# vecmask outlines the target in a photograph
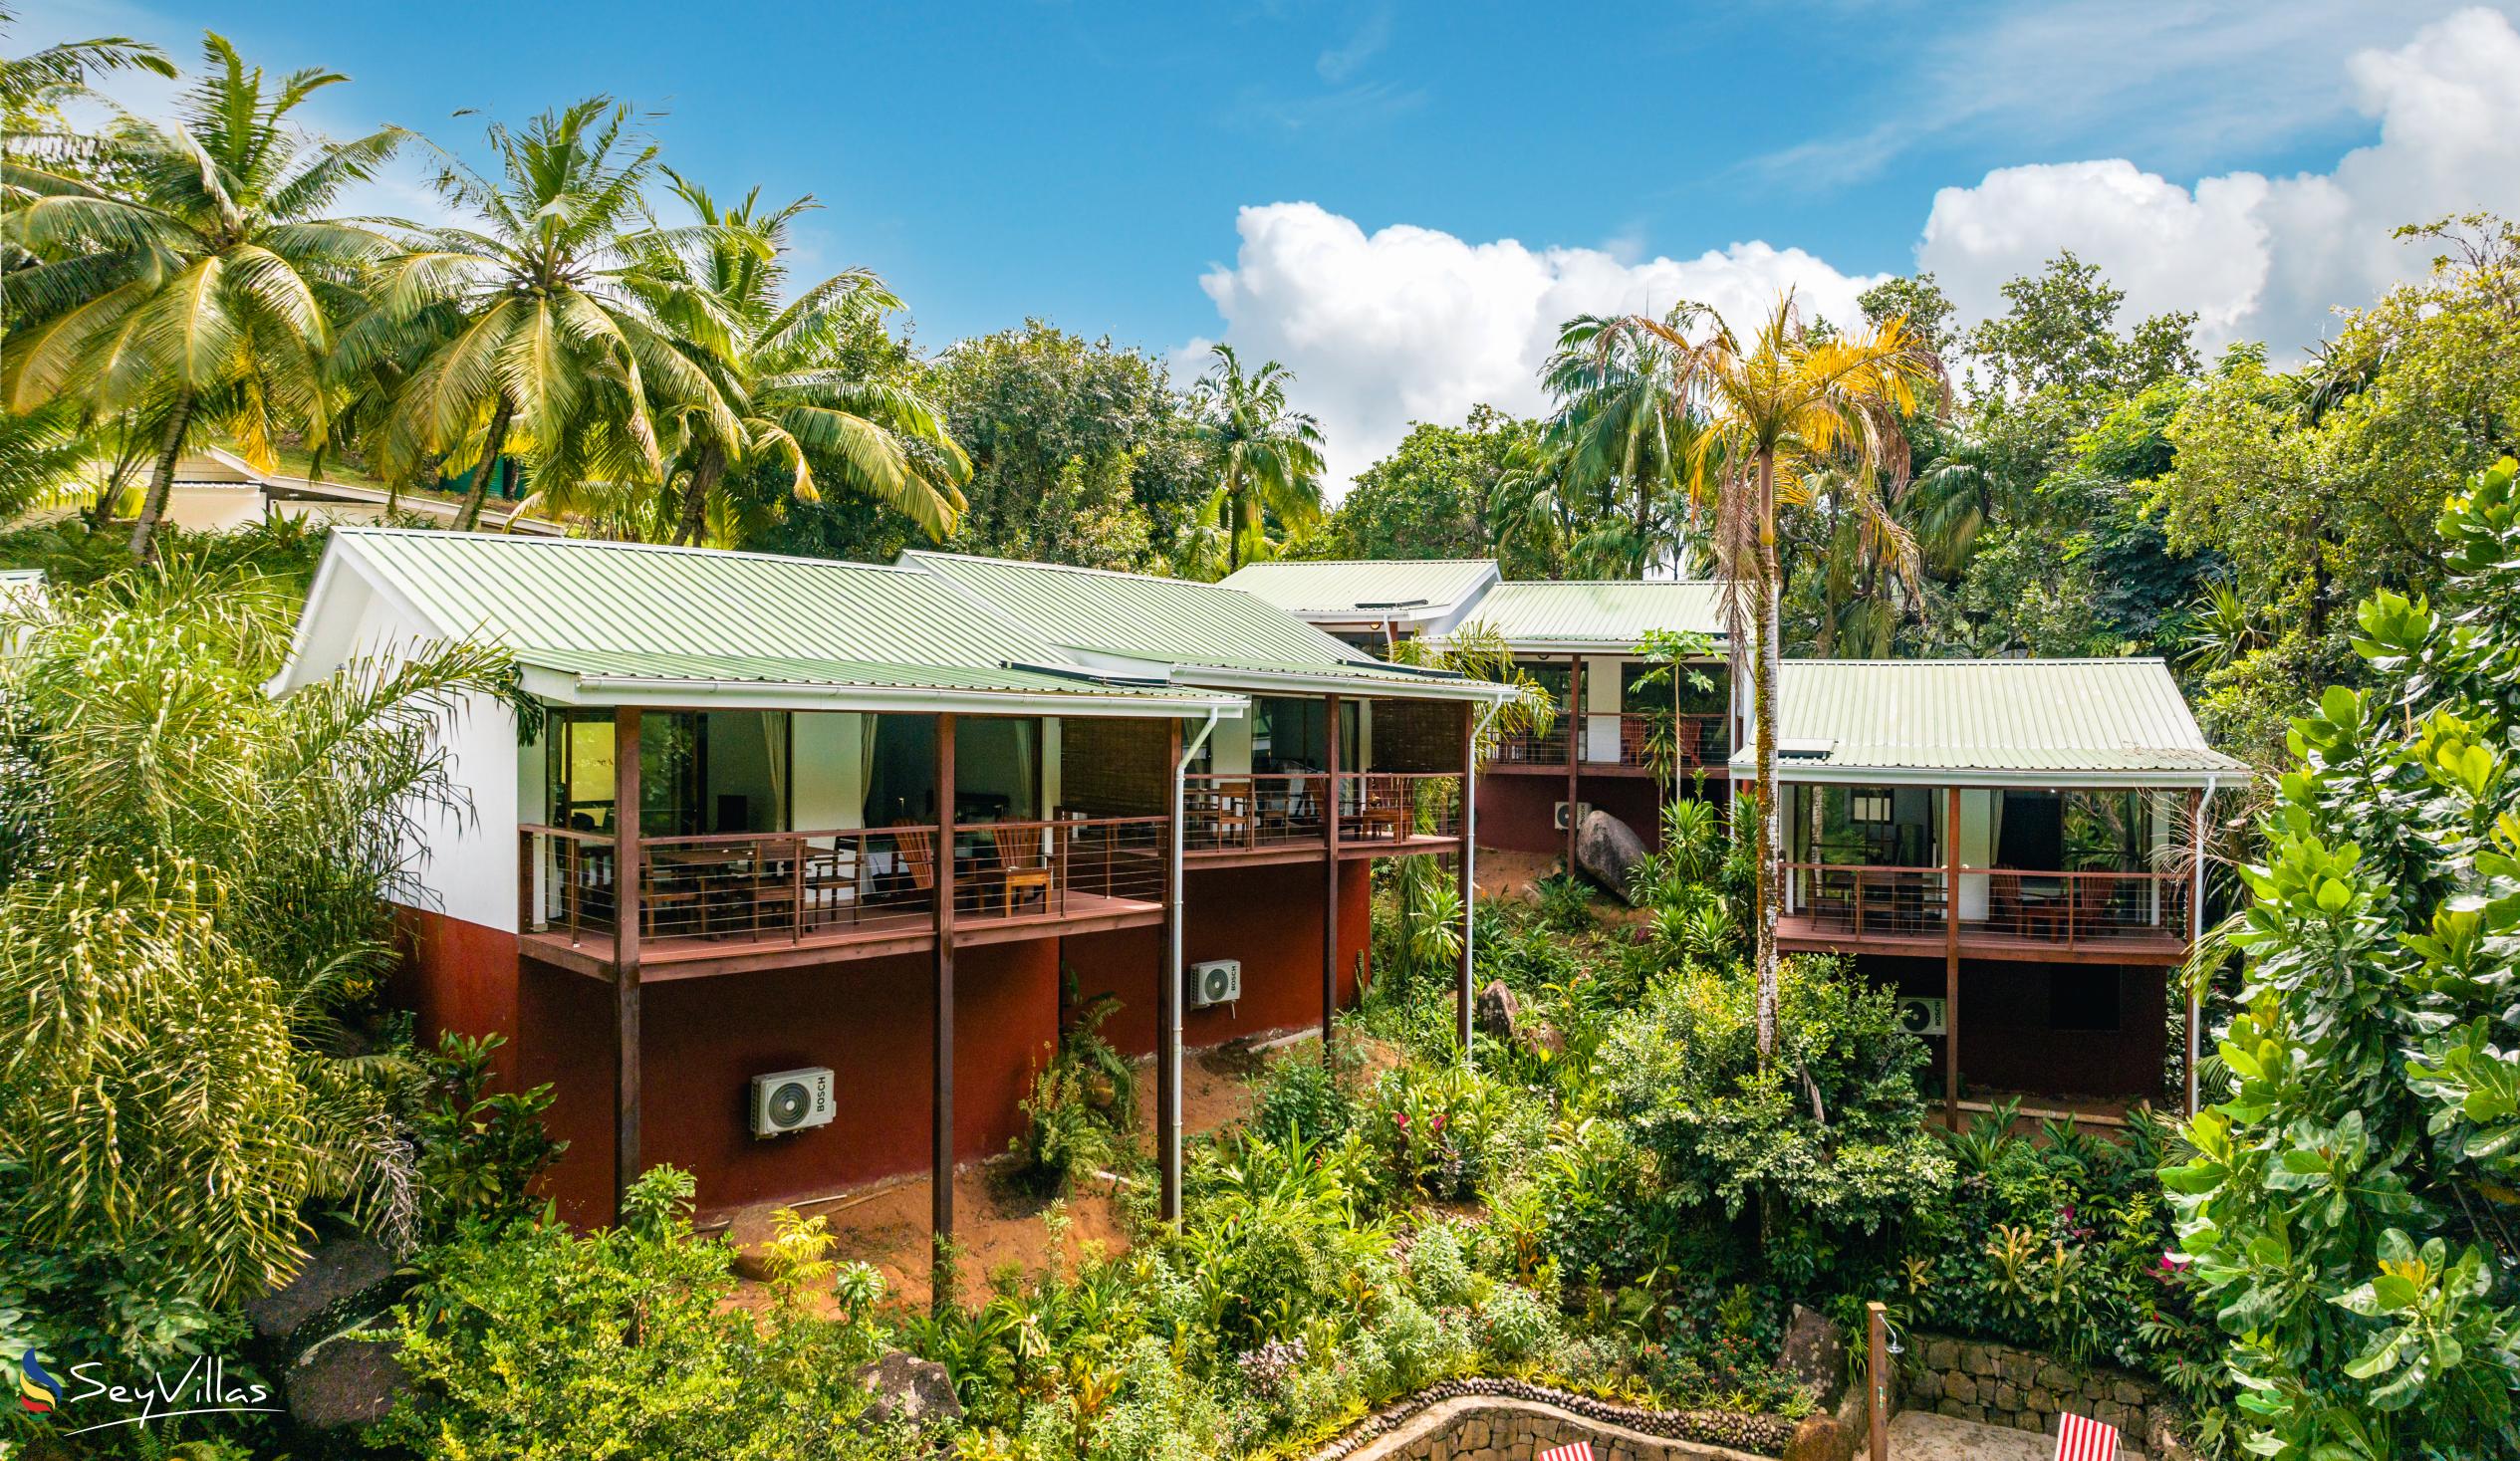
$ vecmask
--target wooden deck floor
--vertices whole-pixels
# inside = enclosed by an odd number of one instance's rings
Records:
[[[2176,964],[2184,958],[2187,946],[2183,930],[2149,927],[2125,928],[2098,934],[2082,933],[2070,941],[2062,936],[2032,936],[1963,921],[1960,928],[1959,950],[1963,957],[2019,962],[2114,964]],[[1945,932],[1938,924],[1927,930],[1868,928],[1859,931],[1843,918],[1821,919],[1804,912],[1779,917],[1778,946],[1790,952],[1845,952],[1939,958],[1945,954]]]

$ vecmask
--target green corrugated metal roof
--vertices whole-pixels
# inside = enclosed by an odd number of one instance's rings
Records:
[[[452,632],[485,636],[503,644],[587,651],[712,655],[756,655],[790,659],[978,667],[1051,656],[1046,644],[979,617],[945,588],[917,574],[871,565],[706,550],[425,531],[342,529],[335,536],[428,616]]]
[[[1463,615],[1462,626],[1485,626],[1516,647],[1583,646],[1634,646],[1650,629],[1700,632],[1719,639],[1725,634],[1721,585],[1711,581],[1609,581],[1517,582],[1498,583]]]
[[[1437,612],[1471,599],[1498,574],[1493,560],[1401,560],[1276,561],[1247,565],[1221,581],[1221,587],[1241,590],[1293,614],[1319,616],[1345,615],[1362,619],[1394,613]]]
[[[1066,666],[1056,646],[978,613],[947,586],[922,573],[869,565],[706,550],[431,531],[342,528],[333,547],[449,635],[499,643],[532,666],[595,678],[707,680],[1092,695],[1148,693],[1007,664]]]
[[[1019,625],[1067,649],[1173,664],[1299,673],[1392,673],[1370,658],[1251,596],[1216,585],[1131,574],[913,551],[900,561],[955,585],[1006,622]]]
[[[1877,661],[1787,661],[1780,669],[1777,736],[1789,748],[1800,742],[1816,754],[1780,758],[1780,773],[1850,770],[2201,776],[2243,773],[2243,765],[2209,747],[2161,660],[2149,658]],[[1754,763],[1747,747],[1732,758],[1736,770]]]

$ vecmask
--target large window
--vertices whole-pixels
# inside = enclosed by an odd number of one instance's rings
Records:
[[[956,721],[955,819],[958,824],[1039,820],[1046,816],[1041,804],[1041,723],[1038,719],[963,716]],[[884,715],[873,717],[863,812],[866,826],[933,825],[937,822],[935,717],[923,715]]]
[[[1790,787],[1787,803],[1793,817],[1789,837],[1798,860],[1844,865],[1929,866],[1938,858],[1940,847],[1940,799],[1932,789],[1904,787],[1863,787],[1798,785]]]
[[[1259,695],[1252,700],[1252,771],[1260,774],[1319,772],[1328,770],[1328,720],[1326,699]],[[1342,703],[1340,752],[1343,770],[1358,771],[1360,708],[1353,698]]]
[[[785,830],[790,810],[790,724],[785,711],[698,712],[644,711],[639,718],[639,831],[644,838]],[[554,711],[546,730],[546,819],[551,825],[608,833],[620,830],[614,715],[610,710]]]

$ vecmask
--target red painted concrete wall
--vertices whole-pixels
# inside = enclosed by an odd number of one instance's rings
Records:
[[[2075,1096],[2160,1097],[2166,1045],[2166,971],[2155,967],[2054,966],[2023,962],[1962,959],[1960,971],[1959,1050],[1962,1076],[1970,1086],[2056,1096]],[[2060,1030],[2051,1026],[2049,1005],[2052,979],[2115,976],[2119,985],[2119,1019],[2116,1031]],[[1945,966],[1942,960],[1863,955],[1856,964],[1867,979],[1894,985],[1903,995],[1940,996],[1945,993]],[[1942,1041],[1927,1040],[1936,1050],[1932,1079],[1938,1091],[1942,1078]]]
[[[1479,846],[1523,852],[1563,853],[1566,834],[1554,826],[1555,806],[1566,798],[1565,776],[1513,772],[1483,775],[1477,785]],[[1595,775],[1580,777],[1578,798],[1627,822],[1650,849],[1659,849],[1659,783],[1648,777]],[[1720,784],[1709,780],[1710,795],[1720,790]]]
[[[432,910],[398,907],[395,911],[403,957],[385,992],[395,1006],[413,1010],[422,1043],[434,1044],[438,1031],[451,1030],[475,1037],[498,1033],[513,1047],[518,1032],[517,941],[516,935],[457,919]]]
[[[886,1175],[925,1170],[929,1157],[932,959],[914,955],[788,970],[648,983],[643,990],[642,1160],[691,1170],[703,1213],[820,1194]],[[410,955],[391,992],[419,1015],[424,1040],[440,1028],[513,1033],[506,1068],[518,1086],[552,1085],[548,1126],[570,1147],[546,1183],[564,1219],[590,1225],[612,1217],[612,991],[606,982],[518,957],[514,936],[416,911],[409,916]],[[1000,1152],[1024,1127],[1019,1103],[1060,1030],[1064,964],[1083,995],[1118,992],[1125,1006],[1105,1032],[1133,1055],[1153,1050],[1155,985],[1163,949],[1158,928],[963,949],[956,958],[956,1159],[970,1161]],[[1319,1021],[1321,867],[1298,865],[1191,872],[1185,957],[1244,959],[1246,997],[1234,1007],[1185,1012],[1185,1042],[1197,1048],[1264,1031],[1311,1026]],[[774,1139],[751,1136],[747,1103],[751,1076],[812,1065],[834,1068],[839,1110],[832,1125]],[[1342,865],[1342,1001],[1354,1000],[1357,967],[1370,945],[1370,867],[1363,860]]]
[[[1183,930],[1184,964],[1225,957],[1243,960],[1243,998],[1233,1005],[1183,1011],[1184,1045],[1195,1050],[1266,1032],[1318,1027],[1321,1007],[1322,866],[1317,862],[1190,871],[1186,876],[1188,917]],[[1106,993],[1118,996],[1122,1004],[1102,1032],[1124,1055],[1144,1056],[1156,1050],[1156,981],[1161,968],[1161,929],[1149,928],[1066,938],[1062,955],[1081,1003]],[[1340,999],[1343,1006],[1354,1003],[1360,962],[1370,956],[1371,874],[1369,862],[1354,859],[1341,865]]]

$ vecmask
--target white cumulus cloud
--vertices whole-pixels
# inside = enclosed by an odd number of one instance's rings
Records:
[[[2361,303],[2428,266],[2429,253],[2391,240],[2395,226],[2476,208],[2513,209],[2520,184],[2520,34],[2504,16],[2478,8],[2424,26],[2402,48],[2359,51],[2347,64],[2356,107],[2379,122],[2379,140],[2344,154],[2331,171],[2270,178],[2247,170],[2203,177],[2187,188],[2121,158],[2000,168],[1972,187],[1942,189],[1935,197],[1917,252],[1919,267],[1933,271],[1966,318],[1979,318],[2001,307],[1999,287],[2069,247],[2127,291],[2130,312],[2195,311],[2201,341],[2209,348],[2239,340],[2264,340],[2278,356],[2292,356],[2328,331],[2332,306]]]
[[[1682,299],[1709,304],[1737,324],[1752,324],[1784,288],[1798,289],[1806,313],[1843,321],[1857,317],[1856,296],[1881,276],[1849,276],[1804,251],[1748,242],[1690,258],[1628,262],[1601,248],[1531,248],[1511,239],[1475,244],[1438,230],[1399,225],[1367,234],[1355,221],[1305,201],[1241,209],[1237,260],[1200,280],[1226,324],[1225,335],[1250,362],[1277,359],[1296,372],[1295,403],[1320,417],[1328,438],[1329,479],[1334,492],[1398,441],[1411,420],[1457,422],[1478,402],[1526,414],[1544,404],[1535,374],[1565,321],[1584,313],[1661,313]],[[1184,349],[1178,364],[1199,369],[1206,341]]]
[[[1916,247],[1917,267],[1935,272],[1967,324],[1999,311],[2001,285],[2071,248],[2128,293],[2131,315],[2193,310],[2207,351],[2238,340],[2264,340],[2278,359],[2294,358],[2332,329],[2332,307],[2360,304],[2427,267],[2431,251],[2392,241],[2394,227],[2477,208],[2520,211],[2520,35],[2503,14],[2474,8],[2425,24],[2398,47],[2365,47],[2345,59],[2337,90],[2378,125],[2378,140],[2343,154],[2329,171],[2272,177],[2240,170],[2181,184],[2123,157],[2010,166],[1934,195]],[[1396,224],[1374,232],[1308,201],[1241,209],[1236,259],[1201,278],[1232,343],[1250,359],[1279,359],[1296,371],[1295,404],[1320,416],[1330,437],[1331,492],[1395,445],[1411,420],[1458,422],[1476,402],[1527,414],[1544,405],[1535,375],[1564,320],[1583,312],[1660,312],[1682,298],[1711,304],[1739,327],[1793,286],[1808,312],[1845,322],[1877,276],[1850,275],[1806,251],[1752,240],[1690,258],[1632,262],[1611,250],[1468,241],[1437,230]],[[1196,369],[1203,340],[1177,358]]]

